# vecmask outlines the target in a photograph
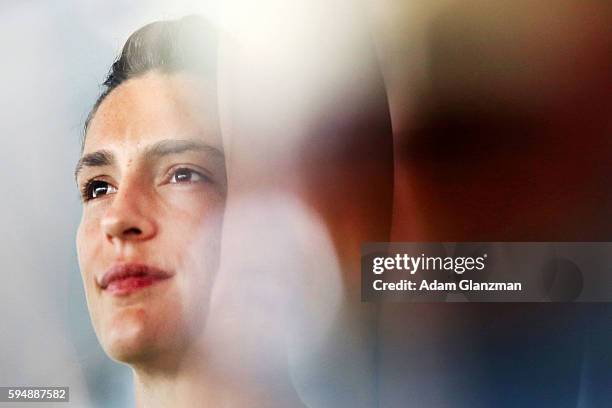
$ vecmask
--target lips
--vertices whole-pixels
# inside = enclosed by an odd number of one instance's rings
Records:
[[[173,276],[166,271],[144,264],[132,263],[116,264],[107,271],[99,282],[100,288],[115,295],[126,295],[154,284],[167,279]]]

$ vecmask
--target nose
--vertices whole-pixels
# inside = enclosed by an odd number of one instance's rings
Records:
[[[144,195],[138,191],[132,191],[128,190],[124,191],[119,190],[113,198],[113,201],[100,221],[102,231],[106,236],[109,241],[144,241],[153,238],[158,230],[150,207],[150,203]]]

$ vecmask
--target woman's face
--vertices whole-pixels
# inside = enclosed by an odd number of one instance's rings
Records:
[[[219,262],[221,226],[226,194],[226,175],[214,95],[202,82],[186,74],[161,74],[154,71],[125,82],[111,92],[100,106],[89,124],[83,154],[77,168],[77,181],[83,196],[83,213],[77,236],[77,251],[91,318],[98,337],[106,352],[114,359],[133,364],[181,353],[202,330],[206,319],[210,290]]]

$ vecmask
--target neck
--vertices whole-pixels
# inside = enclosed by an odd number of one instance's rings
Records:
[[[267,373],[260,375],[256,372],[237,371],[230,374],[225,370],[211,370],[209,364],[201,359],[195,358],[183,358],[182,363],[170,368],[167,365],[161,368],[150,365],[143,365],[133,366],[136,400],[138,408],[152,408],[173,406],[178,408],[198,406],[205,407],[223,407],[232,408],[256,406],[261,407],[304,407],[297,394],[289,378],[289,374],[285,372],[279,375]]]

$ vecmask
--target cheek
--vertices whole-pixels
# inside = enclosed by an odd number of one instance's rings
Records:
[[[180,254],[178,265],[181,272],[178,288],[182,295],[186,316],[192,322],[200,321],[206,311],[211,289],[219,266],[224,201],[219,198],[204,200],[184,201],[171,212],[166,215],[164,220],[166,233],[164,239],[168,246],[169,253]]]
[[[188,273],[200,270],[209,270],[216,264],[219,257],[221,236],[223,209],[223,202],[207,200],[193,203],[187,207],[183,207],[181,211],[177,211],[171,214],[166,221],[167,241],[171,246],[172,252],[183,255],[184,268]]]
[[[88,271],[87,267],[91,261],[91,256],[96,252],[95,249],[98,244],[96,239],[99,231],[99,222],[96,222],[85,214],[82,217],[80,224],[77,230],[76,239],[77,254],[80,267],[83,275]]]
[[[84,215],[77,230],[76,239],[76,245],[78,262],[82,277],[86,296],[91,315],[95,314],[94,300],[93,295],[96,289],[94,278],[94,265],[98,264],[95,258],[101,254],[99,250],[99,224]]]
[[[220,240],[220,229],[225,203],[225,197],[211,188],[197,192],[191,191],[169,194],[164,199],[165,205],[164,211],[159,214],[157,220],[165,235],[164,240],[170,243],[172,249],[181,253],[191,247],[196,241],[200,241],[203,237],[214,240]]]

